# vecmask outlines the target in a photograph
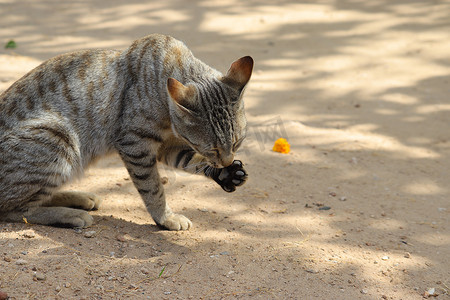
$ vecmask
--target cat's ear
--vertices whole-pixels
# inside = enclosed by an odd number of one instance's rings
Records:
[[[170,97],[175,103],[177,107],[186,112],[193,113],[191,109],[192,107],[192,100],[194,96],[195,92],[194,87],[190,86],[186,86],[177,80],[173,78],[168,78],[167,87]]]
[[[232,64],[225,77],[221,78],[223,82],[235,88],[240,91],[242,91],[250,79],[252,73],[254,62],[251,56],[245,56],[232,63]]]

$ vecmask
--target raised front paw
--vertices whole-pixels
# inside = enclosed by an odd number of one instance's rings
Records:
[[[231,165],[225,168],[221,169],[216,179],[216,180],[223,189],[228,192],[234,192],[237,186],[244,184],[248,177],[247,173],[243,167],[242,161],[235,160]]]
[[[168,229],[169,230],[177,231],[182,230],[187,230],[191,228],[192,226],[192,222],[186,217],[180,214],[169,214],[165,219],[160,225]]]

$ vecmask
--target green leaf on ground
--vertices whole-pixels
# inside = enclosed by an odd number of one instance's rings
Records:
[[[14,40],[10,40],[7,44],[6,42],[5,48],[8,49],[15,49],[17,46],[16,42]]]
[[[164,266],[159,274],[158,278],[160,278],[162,275],[164,271],[166,266]]]

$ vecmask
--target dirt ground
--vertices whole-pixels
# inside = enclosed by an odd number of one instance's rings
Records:
[[[249,181],[233,194],[225,193],[214,183],[204,178],[164,169],[160,172],[167,178],[166,195],[174,211],[183,213],[193,221],[195,227],[187,232],[170,232],[159,229],[150,218],[118,157],[114,156],[104,159],[87,171],[84,179],[70,184],[67,189],[94,192],[104,199],[101,209],[93,213],[96,225],[84,230],[61,229],[29,224],[0,224],[0,290],[14,299],[388,299],[450,299],[450,207],[449,203],[450,149],[450,1],[333,0],[311,1],[230,1],[147,1],[139,0],[117,1],[32,1],[0,0],[0,91],[4,90],[27,71],[52,56],[77,49],[96,48],[124,49],[135,39],[155,32],[169,34],[184,41],[200,59],[224,72],[235,59],[249,54],[255,59],[255,70],[245,98],[249,128],[248,137],[237,158],[244,162],[249,173]],[[273,143],[279,137],[286,137],[291,145],[291,154],[282,154],[271,151]],[[15,40],[17,49],[3,49],[8,40]]]

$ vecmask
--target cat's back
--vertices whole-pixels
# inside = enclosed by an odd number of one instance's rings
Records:
[[[221,74],[195,57],[189,48],[181,41],[171,36],[160,34],[152,34],[132,42],[131,46],[123,52],[122,59],[127,65],[130,76],[134,82],[138,82],[140,77],[150,77],[153,84],[160,89],[164,89],[168,76],[176,77],[180,80],[185,82],[196,78],[208,76],[217,76]]]
[[[26,74],[0,95],[0,128],[3,129],[12,127],[23,121],[34,118],[47,111],[56,111],[62,114],[76,113],[75,104],[82,107],[80,102],[89,101],[89,97],[94,98],[93,92],[100,93],[110,89],[117,81],[117,72],[119,51],[109,50],[82,50],[61,55],[51,58]]]

